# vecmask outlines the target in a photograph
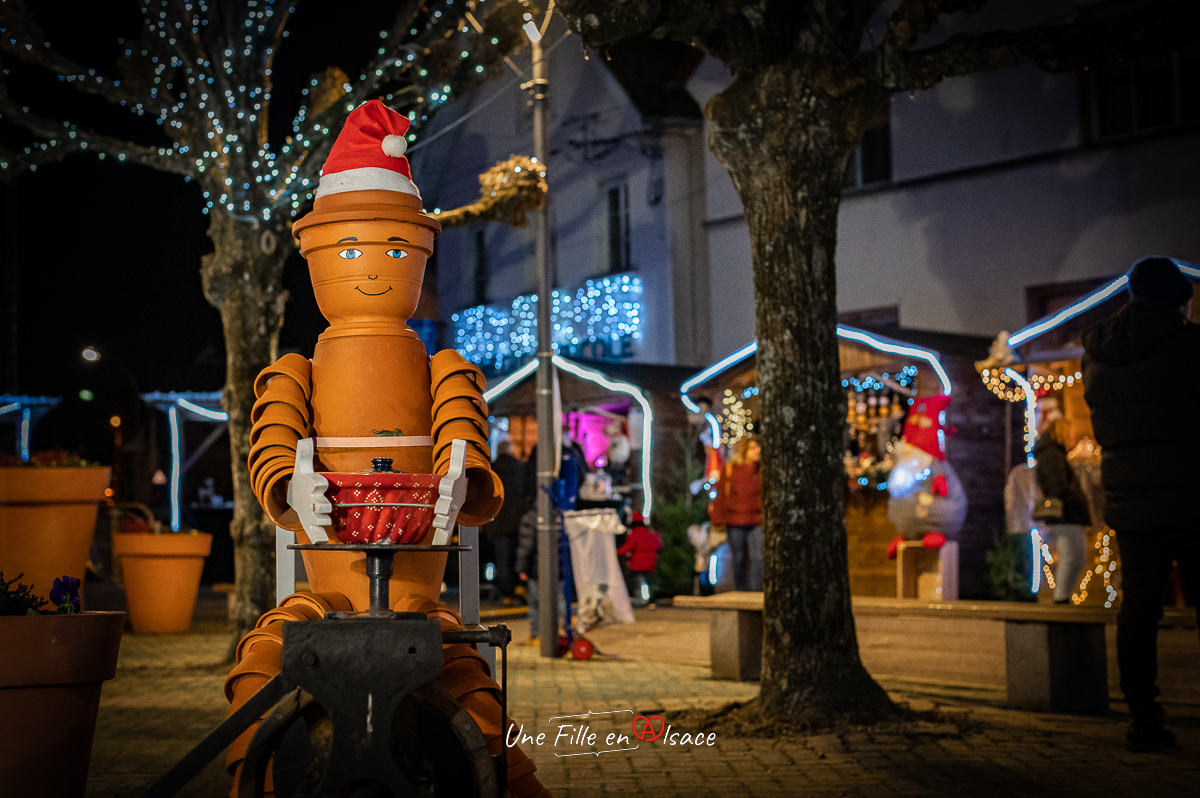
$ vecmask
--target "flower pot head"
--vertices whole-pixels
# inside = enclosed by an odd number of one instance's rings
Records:
[[[406,322],[415,310],[420,294],[426,260],[430,255],[441,224],[421,211],[421,201],[404,156],[409,121],[377,101],[371,101],[357,108],[349,117],[326,162],[312,211],[294,224],[292,233],[299,239],[301,254],[307,259],[319,309],[332,325]]]

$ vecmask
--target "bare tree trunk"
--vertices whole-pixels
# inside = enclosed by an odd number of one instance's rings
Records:
[[[224,403],[229,416],[229,432],[235,508],[230,528],[235,558],[235,587],[229,614],[232,638],[230,651],[265,611],[275,606],[275,562],[274,525],[265,516],[252,489],[247,463],[249,450],[250,414],[254,400],[253,383],[259,372],[277,359],[277,346],[287,295],[282,286],[282,268],[293,247],[288,225],[239,220],[215,211],[208,232],[216,251],[204,257],[201,271],[206,299],[220,310],[224,333],[227,366]]]
[[[787,60],[740,77],[705,108],[711,123],[711,148],[732,176],[743,204],[751,238],[756,301],[757,367],[761,392],[764,526],[764,625],[761,707],[766,714],[802,724],[823,725],[838,721],[871,722],[890,712],[892,703],[861,665],[851,609],[844,510],[842,453],[845,399],[840,386],[835,269],[837,218],[844,170],[867,120],[883,98],[845,95],[839,98],[822,88],[809,59]]]

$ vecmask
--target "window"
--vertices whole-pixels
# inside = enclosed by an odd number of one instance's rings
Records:
[[[1200,119],[1200,43],[1193,43],[1169,54],[1116,61],[1088,71],[1093,109],[1094,138],[1100,140],[1173,125]]]
[[[605,191],[605,198],[607,214],[607,243],[608,257],[607,264],[609,273],[617,273],[631,270],[629,199],[628,184],[624,181],[608,185]]]
[[[485,305],[489,303],[487,256],[486,251],[485,233],[481,229],[475,232],[474,290],[474,306]]]
[[[891,181],[891,173],[890,120],[887,106],[885,106],[864,134],[862,143],[856,150],[848,162],[844,182],[844,188],[857,188]]]

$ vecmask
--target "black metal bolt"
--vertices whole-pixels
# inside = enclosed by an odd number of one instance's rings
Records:
[[[385,457],[372,458],[372,469],[374,472],[387,473],[393,472],[393,459]]]
[[[317,661],[316,655],[313,652],[309,651],[303,653],[301,660],[305,666],[312,667],[316,665]]]

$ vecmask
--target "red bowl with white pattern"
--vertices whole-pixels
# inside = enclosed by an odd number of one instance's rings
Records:
[[[377,473],[323,473],[330,483],[326,493],[332,504],[331,516],[335,535],[342,543],[388,543],[410,544],[422,542],[432,524],[441,476],[430,474]]]

